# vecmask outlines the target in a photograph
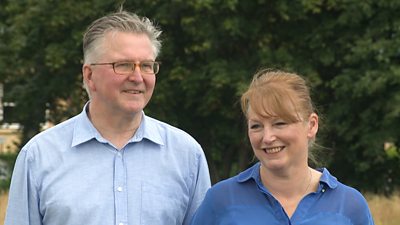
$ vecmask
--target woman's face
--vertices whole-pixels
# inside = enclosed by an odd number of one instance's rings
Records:
[[[248,135],[255,155],[266,169],[274,170],[278,170],[292,167],[303,166],[307,164],[308,160],[308,148],[310,140],[314,139],[318,129],[318,116],[314,113],[304,120],[292,123],[286,121],[278,117],[270,117],[268,118],[262,117],[255,113],[250,108],[248,111]]]

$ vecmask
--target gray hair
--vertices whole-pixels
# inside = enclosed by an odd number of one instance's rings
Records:
[[[99,41],[103,40],[106,34],[111,31],[130,32],[140,34],[146,34],[149,38],[152,44],[154,56],[157,57],[160,51],[161,47],[161,41],[158,39],[161,33],[161,32],[148,18],[144,17],[140,18],[138,15],[124,11],[113,13],[100,18],[94,21],[87,29],[84,35],[83,40],[83,45],[84,63],[92,63],[91,61],[101,47],[99,44]]]
[[[160,52],[161,46],[161,41],[158,39],[162,32],[159,28],[154,25],[148,18],[144,17],[140,17],[136,14],[121,10],[121,11],[109,14],[100,18],[96,20],[89,26],[84,34],[83,39],[83,58],[85,64],[94,63],[94,61],[99,55],[103,49],[101,43],[104,39],[107,33],[112,32],[127,32],[139,34],[143,34],[147,35],[151,42],[154,56],[156,58]],[[85,83],[84,85],[87,91],[88,91]]]

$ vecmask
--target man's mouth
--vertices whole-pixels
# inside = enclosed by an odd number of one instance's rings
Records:
[[[123,92],[125,92],[131,94],[139,94],[143,93],[143,91],[135,90],[127,90]]]

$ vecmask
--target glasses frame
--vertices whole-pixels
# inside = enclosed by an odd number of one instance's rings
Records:
[[[127,61],[119,61],[117,62],[113,62],[105,63],[107,62],[101,63],[90,63],[91,66],[104,65],[112,65],[114,73],[118,75],[129,75],[127,74],[117,73],[115,69],[115,65],[121,63],[130,63],[134,66],[132,71],[132,73],[135,69],[137,65],[140,69],[140,72],[144,74],[150,74],[154,75],[158,74],[161,62],[159,61],[143,61],[136,63],[137,62]],[[154,67],[155,65],[157,69],[157,71],[152,73],[144,72],[143,71],[141,67],[142,64],[147,62],[148,63],[154,63]]]

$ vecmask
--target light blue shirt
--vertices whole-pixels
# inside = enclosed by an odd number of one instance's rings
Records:
[[[191,136],[179,129],[144,115],[136,133],[122,149],[118,150],[97,131],[88,118],[85,108],[82,113],[35,136],[23,147],[17,159],[13,173],[5,225],[147,225],[184,225],[188,224],[210,185],[209,171],[202,148]]]
[[[216,184],[208,191],[204,201],[193,218],[192,225],[373,225],[374,223],[365,198],[355,189],[341,183],[329,173],[327,169],[322,169],[322,174],[317,191],[309,194],[302,199],[291,218],[289,218],[281,205],[264,186],[261,181],[259,171],[260,164],[258,163],[252,167],[236,176]]]

